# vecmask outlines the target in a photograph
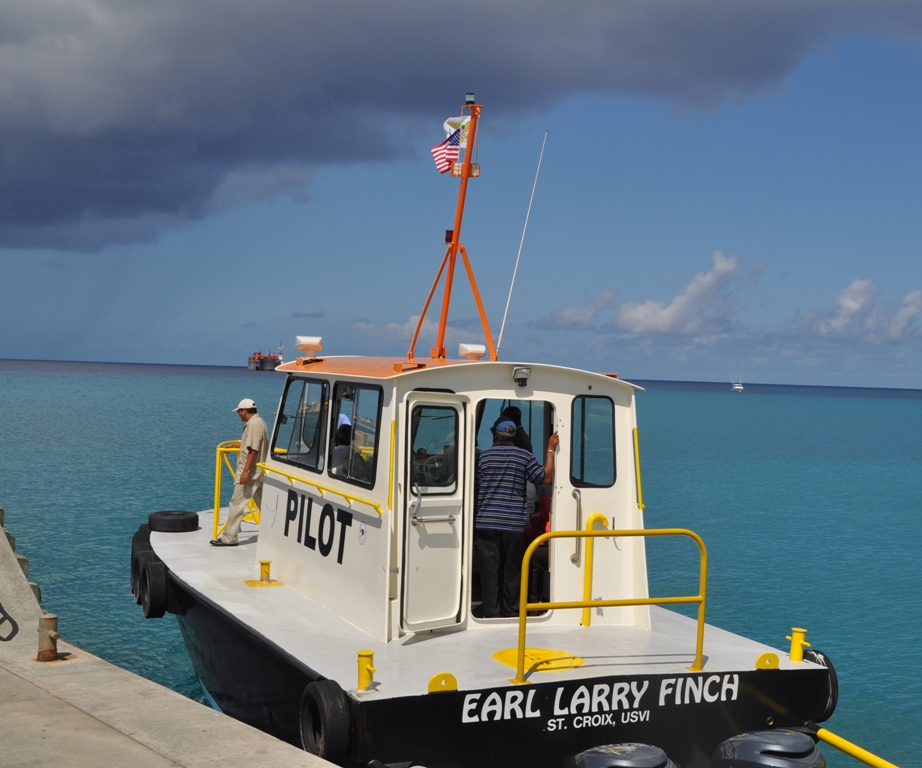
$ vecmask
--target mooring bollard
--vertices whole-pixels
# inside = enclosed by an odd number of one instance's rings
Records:
[[[37,661],[52,661],[57,660],[58,656],[57,647],[57,640],[61,637],[57,631],[57,623],[58,617],[54,614],[46,613],[39,619],[38,634],[38,650]]]

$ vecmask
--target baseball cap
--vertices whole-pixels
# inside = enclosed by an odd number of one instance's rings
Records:
[[[493,428],[495,432],[510,436],[514,435],[516,431],[516,425],[512,420],[501,416],[494,424]]]
[[[233,411],[233,412],[237,412],[240,410],[246,410],[253,409],[257,407],[255,401],[248,398],[243,398]]]

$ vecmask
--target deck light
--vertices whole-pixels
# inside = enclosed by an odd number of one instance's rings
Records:
[[[465,105],[471,105],[475,104],[475,97],[473,92],[467,92],[465,96]]]
[[[528,380],[531,374],[532,370],[530,367],[516,367],[513,371],[513,378],[517,386],[522,387],[527,386]]]
[[[306,358],[315,358],[318,351],[322,349],[322,337],[306,336],[296,336],[295,343],[297,349],[303,351]]]
[[[445,231],[445,238],[444,242],[446,243],[450,243],[452,241],[453,237],[453,230],[449,229]]]
[[[459,343],[459,357],[465,357],[471,360],[479,360],[486,356],[486,349],[485,345],[479,344],[475,344]]]

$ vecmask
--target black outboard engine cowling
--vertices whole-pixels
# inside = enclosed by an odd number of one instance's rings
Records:
[[[675,768],[674,763],[668,758],[663,750],[657,747],[638,743],[626,743],[594,747],[575,756],[573,764],[576,768]]]
[[[796,731],[774,730],[745,733],[735,736],[721,743],[714,752],[711,763],[712,768],[825,768],[826,763],[824,755],[809,735]]]

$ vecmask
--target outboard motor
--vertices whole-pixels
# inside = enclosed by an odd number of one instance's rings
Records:
[[[622,744],[605,745],[592,748],[576,755],[573,764],[577,768],[675,768],[674,763],[668,758],[663,750],[657,747],[638,743],[626,743]]]
[[[721,743],[714,752],[711,763],[712,768],[826,768],[825,756],[808,734],[796,731],[774,730],[745,733],[735,736]]]

